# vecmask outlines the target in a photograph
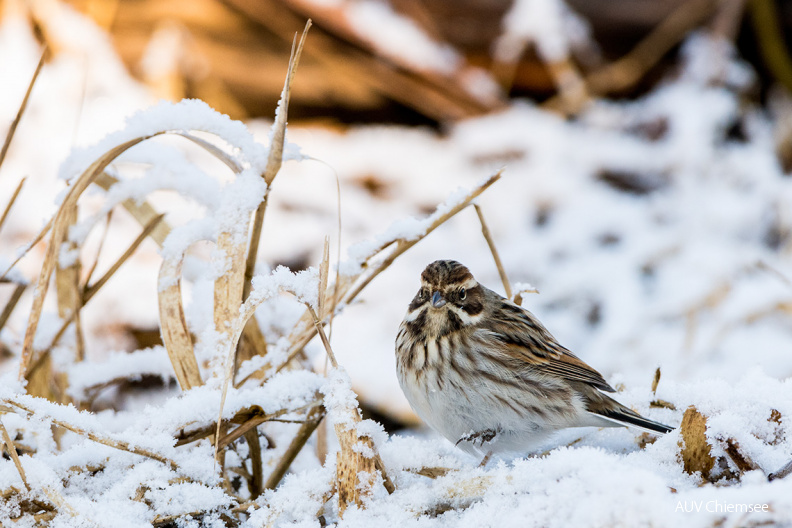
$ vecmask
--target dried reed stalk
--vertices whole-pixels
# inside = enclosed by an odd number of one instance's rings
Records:
[[[271,130],[271,139],[266,167],[262,176],[267,184],[267,190],[254,215],[249,238],[249,243],[245,267],[242,300],[246,299],[250,293],[251,283],[255,270],[264,218],[269,198],[270,186],[282,166],[285,137],[291,91],[291,85],[297,70],[307,35],[312,23],[310,18],[306,23],[299,41],[296,46],[293,44],[285,81],[276,112],[276,117]],[[267,342],[255,318],[251,318],[246,325],[235,360],[234,373],[241,362],[251,358],[256,355],[265,355],[267,351]]]
[[[338,499],[339,511],[342,516],[347,507],[353,503],[359,507],[363,507],[363,499],[373,491],[372,482],[361,482],[361,473],[365,473],[369,478],[373,478],[378,469],[382,477],[384,486],[389,493],[393,493],[395,488],[387,473],[384,465],[373,441],[369,436],[361,435],[357,430],[357,425],[362,421],[359,410],[356,406],[347,410],[353,425],[340,422],[333,424],[340,446],[336,462],[336,489],[338,493]],[[307,305],[309,311],[313,317],[317,331],[334,368],[338,369],[338,364],[322,325],[312,307]],[[324,292],[320,291],[320,298]]]
[[[84,354],[84,345],[81,326],[80,313],[82,306],[82,290],[80,286],[81,262],[78,254],[71,265],[63,267],[58,264],[55,271],[55,285],[57,301],[58,313],[61,320],[71,319],[75,324],[76,349],[75,357],[76,361],[82,361]],[[75,206],[69,213],[67,230],[77,222],[79,209]],[[78,246],[73,240],[63,244],[69,252],[80,251]]]
[[[2,444],[5,445],[6,449],[14,463],[26,489],[30,492],[31,488],[29,484],[28,484],[25,472],[17,453],[16,447],[7,430],[0,419],[0,434],[2,434]]]
[[[352,277],[341,276],[341,282],[329,289],[339,293],[331,295],[327,311],[335,312],[339,305],[349,305],[376,276],[386,269],[400,256],[444,223],[471,204],[472,201],[480,195],[501,177],[503,168],[470,191],[462,201],[446,210],[445,206],[440,206],[429,216],[432,220],[423,231],[409,239],[397,237],[384,242],[370,253],[363,259],[362,272]],[[289,337],[291,343],[286,360],[275,369],[279,371],[301,352],[310,340],[318,334],[309,309],[303,315],[295,328],[303,328]],[[374,258],[390,247],[390,252],[378,262],[374,262]],[[273,365],[265,365],[256,372],[272,369]]]
[[[39,419],[48,421],[57,426],[68,430],[85,437],[93,441],[113,448],[149,458],[165,464],[175,471],[179,469],[178,465],[173,461],[162,455],[153,451],[135,446],[126,441],[98,434],[92,431],[88,431],[70,423],[60,420],[45,412],[39,412],[27,405],[13,398],[3,398],[1,401],[6,404],[17,408]]]
[[[241,264],[245,261],[247,240],[247,233],[246,226],[226,226],[218,237],[217,246],[217,252],[226,263],[223,267],[226,271],[216,279],[214,291],[214,322],[216,332],[226,338],[230,337],[231,330],[230,322],[236,319],[241,304],[244,280],[244,268]]]
[[[252,499],[256,498],[263,492],[263,462],[260,443],[257,429],[252,429],[243,434],[248,446],[249,456],[251,464],[251,473],[248,479],[248,490]]]
[[[149,136],[134,138],[114,147],[106,152],[95,161],[82,173],[70,187],[53,220],[51,236],[37,284],[34,292],[33,303],[24,339],[19,372],[19,380],[24,379],[33,355],[33,343],[43,307],[44,301],[61,246],[66,237],[71,213],[76,206],[77,201],[80,196],[87,188],[118,155],[144,140],[160,133],[156,133]]]
[[[142,231],[124,252],[98,280],[92,284],[84,287],[82,293],[82,301],[83,305],[90,301],[95,294],[101,289],[118,270],[135,252],[147,237],[151,236],[153,232],[157,229],[164,218],[165,214],[160,214],[151,219],[148,223],[144,225]]]
[[[96,160],[73,182],[52,221],[52,233],[40,274],[35,288],[33,302],[24,340],[19,373],[20,380],[25,377],[33,355],[33,342],[43,307],[44,299],[48,289],[49,281],[55,267],[61,244],[65,241],[71,216],[74,212],[78,199],[91,183],[98,182],[108,187],[114,178],[104,173],[105,168],[118,156],[133,146],[147,139],[170,132],[167,130],[161,130],[145,136],[134,138],[112,148],[104,153]],[[152,215],[153,209],[139,207],[134,209],[136,218],[140,219],[142,214],[148,216],[147,222],[151,221],[156,214]],[[161,244],[168,230],[164,229],[156,232],[156,239]]]
[[[482,233],[486,241],[492,255],[505,290],[506,298],[511,299],[512,297],[512,292],[509,279],[506,273],[487,225],[480,207],[476,204],[474,204],[474,208],[478,217],[479,221],[481,225]]]
[[[132,256],[139,246],[158,226],[164,215],[160,215],[153,218],[149,224],[145,226],[140,235],[136,238],[119,258],[114,263],[103,276],[94,283],[80,288],[81,294],[81,308],[87,304],[93,297],[107,282],[122,265]],[[76,310],[64,318],[60,328],[53,338],[50,347],[57,344],[70,324],[79,318],[80,314],[80,310]]]
[[[0,330],[3,328],[11,315],[19,300],[27,287],[27,284],[15,284],[15,287],[9,300],[0,315]],[[4,282],[4,280],[0,280],[0,282]]]
[[[275,489],[305,444],[321,422],[326,413],[325,409],[323,405],[315,405],[311,410],[295,436],[283,455],[279,460],[264,485],[264,489]]]
[[[348,304],[378,275],[388,267],[400,256],[424,238],[441,225],[471,204],[471,202],[481,194],[501,177],[503,169],[501,169],[477,186],[461,201],[446,211],[437,210],[429,217],[434,219],[423,231],[410,239],[398,238],[384,244],[383,249],[393,245],[391,252],[381,261],[362,274],[362,279],[343,297],[342,304]],[[376,253],[367,258],[367,263]]]
[[[304,406],[292,409],[283,409],[270,413],[264,413],[260,407],[256,406],[238,411],[232,418],[223,420],[221,426],[226,429],[231,423],[238,424],[244,424],[255,421],[255,425],[270,421],[274,421],[286,414],[311,409],[322,401],[318,397],[317,399]],[[177,439],[176,446],[184,445],[216,434],[217,423],[212,423],[212,425],[202,427],[198,429],[188,432],[183,431],[175,438]],[[241,432],[232,437],[225,437],[221,438],[221,442],[229,443],[244,434]],[[246,430],[251,429],[248,426]]]
[[[20,193],[22,188],[27,180],[27,177],[23,177],[18,184],[3,212],[0,218],[0,228],[1,230],[9,213]]]
[[[45,45],[38,63],[16,115],[10,126],[5,139],[3,145],[0,149],[0,167],[2,166],[11,142],[14,136],[19,123],[26,108],[35,83],[43,66],[47,50]]]
[[[161,215],[146,201],[139,204],[135,200],[129,199],[125,199],[121,204],[138,222],[142,226],[148,225],[156,218]],[[150,237],[161,247],[172,229],[166,222],[162,221],[157,224],[155,229],[150,233]],[[119,181],[117,179],[106,172],[102,172],[96,179],[95,184],[107,191]]]
[[[167,258],[163,260],[159,272],[158,285],[169,284],[165,287],[160,286],[158,300],[162,338],[181,389],[185,391],[203,384],[200,374],[200,370],[194,352],[192,340],[185,318],[181,293],[181,269],[184,255],[180,254],[177,258]]]
[[[99,260],[109,233],[109,231],[113,215],[113,210],[110,210],[106,215],[103,229],[93,261],[86,274],[84,279],[83,296],[84,298],[84,290],[90,282],[98,266]]]
[[[54,217],[47,222],[47,223],[16,257],[0,276],[0,280],[4,280],[6,276],[27,253],[47,234],[53,225]]]
[[[718,3],[713,0],[692,0],[682,3],[629,52],[623,57],[586,77],[586,84],[591,94],[598,95],[626,90],[635,85],[658,61],[693,29],[713,14]]]
[[[711,452],[711,447],[706,436],[707,422],[706,417],[699,412],[694,406],[690,406],[685,412],[680,426],[681,436],[680,448],[684,469],[688,474],[699,472],[705,480],[709,481],[710,473],[714,466],[716,461]]]
[[[235,158],[213,144],[195,135],[185,131],[173,131],[172,133],[183,137],[191,141],[204,149],[227,166],[236,174],[242,171],[244,169]]]
[[[220,254],[225,255],[227,272],[216,279],[214,294],[214,314],[215,330],[229,342],[233,342],[232,357],[227,358],[218,419],[218,427],[215,442],[215,458],[218,454],[220,429],[219,425],[222,421],[222,412],[229,385],[233,383],[234,372],[236,363],[235,351],[243,330],[236,332],[232,323],[237,320],[244,297],[245,290],[249,290],[257,255],[260,236],[268,195],[268,191],[257,209],[250,231],[246,230],[247,226],[229,226],[219,235],[217,246]],[[308,19],[298,44],[293,44],[288,70],[272,130],[267,164],[263,176],[268,189],[280,169],[282,162],[291,86],[311,23]],[[259,343],[263,342],[263,334],[253,332],[254,337]],[[245,319],[244,325],[247,326],[253,314]],[[248,243],[251,249],[246,251]]]
[[[363,508],[363,499],[371,494],[372,489],[369,483],[361,482],[360,476],[362,472],[370,477],[376,474],[376,468],[374,458],[363,455],[363,450],[373,449],[374,445],[369,437],[359,437],[354,428],[348,428],[336,423],[334,428],[340,444],[340,449],[337,455],[336,466],[336,488],[338,496],[339,515],[343,517],[345,511],[352,503],[359,508]],[[363,449],[359,448],[362,443]]]

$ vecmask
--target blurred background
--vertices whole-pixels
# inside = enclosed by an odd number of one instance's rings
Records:
[[[2,0],[0,8],[0,131],[10,129],[44,48],[44,66],[0,170],[0,201],[7,204],[23,176],[28,178],[0,235],[3,262],[10,263],[19,247],[29,243],[54,210],[65,183],[57,179],[60,165],[74,148],[89,145],[122,126],[127,116],[160,100],[201,99],[220,112],[243,121],[260,142],[266,143],[294,40],[309,18],[314,21],[292,89],[288,138],[316,161],[288,162],[275,183],[261,245],[260,273],[283,263],[296,270],[318,263],[323,238],[330,235],[334,257],[347,258],[349,246],[375,236],[395,220],[427,214],[459,185],[469,187],[502,166],[507,176],[479,200],[512,282],[531,282],[541,293],[524,301],[562,342],[621,386],[647,392],[658,365],[666,378],[679,381],[711,376],[737,380],[747,369],[760,368],[778,377],[792,376],[792,261],[792,188],[789,182],[792,169],[792,0]],[[368,410],[393,429],[415,421],[396,384],[392,349],[397,327],[426,264],[437,258],[455,258],[467,264],[482,282],[503,292],[476,215],[464,213],[412,250],[335,321],[334,344]],[[109,351],[128,352],[160,343],[156,306],[157,247],[145,243],[85,312],[84,335],[66,333],[64,343],[86,342],[86,361],[101,362]],[[38,243],[7,280],[0,338],[6,360],[18,353],[31,293],[45,245]],[[272,343],[280,339],[300,312],[277,305],[258,311],[263,331]],[[120,212],[113,218],[104,252],[120,254],[138,226]],[[173,384],[172,373],[151,371],[102,393],[96,408],[143,383]],[[152,199],[175,222],[192,214],[187,198],[169,195]],[[211,175],[220,171],[187,148],[187,158]],[[337,229],[336,176],[340,180],[342,229]],[[325,362],[320,347],[309,348],[318,369]],[[191,326],[200,327],[202,312],[187,310]]]
[[[753,96],[761,99],[775,82],[790,88],[789,41],[792,30],[792,5],[789,1],[703,0],[468,0],[456,1],[398,0],[386,1],[304,0],[75,0],[70,2],[3,0],[3,16],[25,16],[40,43],[49,45],[55,55],[71,46],[51,11],[72,8],[105,32],[128,72],[159,97],[176,101],[186,97],[201,99],[235,119],[271,117],[283,84],[276,74],[286,65],[294,36],[310,17],[315,25],[299,70],[301,81],[294,86],[291,119],[320,121],[327,124],[380,122],[436,125],[493,111],[517,96],[546,102],[576,76],[584,77],[589,94],[633,98],[651,89],[675,66],[680,44],[690,31],[706,31],[733,44],[758,75]]]

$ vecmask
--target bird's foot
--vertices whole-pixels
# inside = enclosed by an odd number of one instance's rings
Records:
[[[492,442],[494,440],[498,433],[495,429],[488,429],[476,432],[472,431],[464,435],[457,441],[455,446],[464,441],[473,443],[474,445],[478,442],[481,447],[486,443]]]

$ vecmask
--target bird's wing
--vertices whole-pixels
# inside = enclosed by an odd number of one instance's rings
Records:
[[[492,328],[488,329],[490,341],[493,337],[498,344],[498,349],[508,357],[536,371],[545,373],[549,376],[557,376],[568,381],[582,382],[607,392],[616,392],[605,380],[602,375],[557,342],[554,338],[530,312],[516,305],[512,305]]]

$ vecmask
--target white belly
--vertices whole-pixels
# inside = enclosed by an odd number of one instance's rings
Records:
[[[500,402],[494,395],[498,393],[500,389],[492,387],[490,382],[485,381],[463,387],[449,381],[445,375],[442,381],[430,374],[425,374],[419,382],[408,382],[401,369],[397,369],[400,384],[412,408],[421,419],[451,442],[468,453],[481,455],[491,452],[512,452],[527,453],[538,447],[556,430],[573,424],[554,424],[538,415],[532,415],[526,411],[519,413]],[[459,440],[470,435],[490,430],[496,432],[496,437],[488,442]]]

